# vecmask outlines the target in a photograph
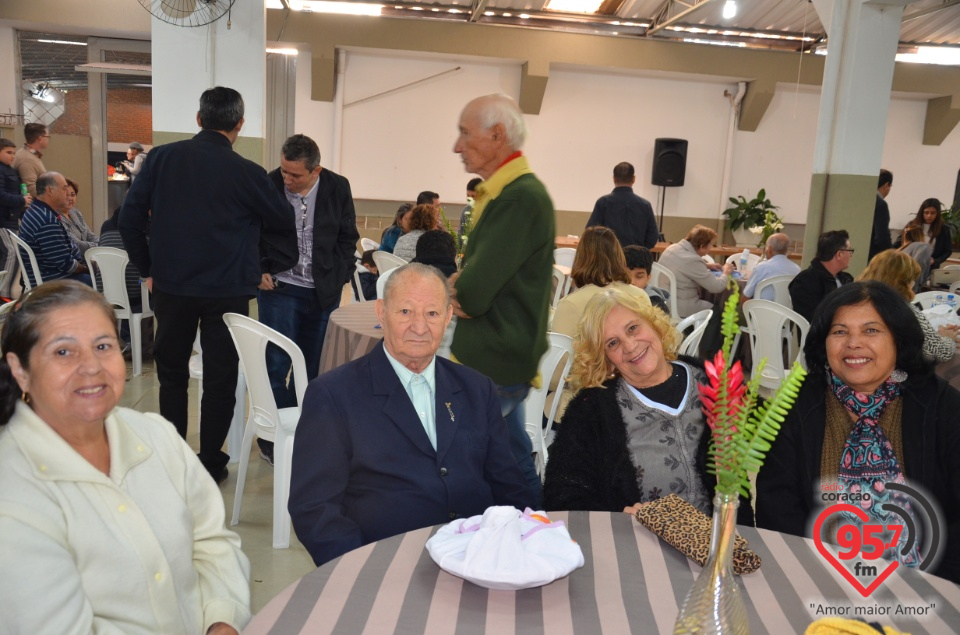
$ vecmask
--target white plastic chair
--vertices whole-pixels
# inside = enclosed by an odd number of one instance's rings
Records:
[[[289,548],[291,521],[287,507],[290,485],[293,442],[307,383],[305,361],[301,350],[292,340],[251,318],[233,313],[226,313],[224,319],[238,352],[243,373],[246,378],[250,399],[249,415],[244,429],[239,469],[231,525],[238,525],[244,486],[254,435],[274,443],[273,539],[273,549]],[[265,356],[268,342],[278,346],[291,358],[298,406],[278,410],[268,376]]]
[[[955,308],[957,307],[960,300],[960,295],[955,295],[951,292],[937,291],[929,291],[916,294],[912,302],[920,304],[922,309],[926,310],[938,305],[947,304]]]
[[[753,253],[749,253],[747,258],[746,269],[740,272],[749,274],[761,261],[761,256]],[[725,263],[731,263],[739,272],[740,260],[742,253],[731,254],[727,259]]]
[[[392,268],[385,272],[381,270],[376,284],[377,294],[377,298],[380,299],[384,298],[384,289],[387,281],[397,268]]]
[[[953,294],[957,294],[960,293],[960,281],[951,284],[949,288],[949,293]]]
[[[651,286],[662,288],[666,287],[670,294],[666,302],[670,311],[671,320],[675,325],[681,321],[677,303],[677,281],[674,273],[662,265],[657,262],[653,262],[651,267],[650,282]],[[666,284],[663,283],[666,279]]]
[[[570,278],[554,266],[552,269],[552,275],[555,282],[555,287],[554,296],[551,305],[555,310],[560,300],[569,292],[570,283]]]
[[[760,386],[771,391],[776,390],[784,380],[793,363],[801,354],[809,327],[808,321],[796,312],[777,303],[759,299],[744,302],[743,309],[749,331],[752,348],[753,372],[755,372],[761,359],[766,358],[766,363],[760,376]],[[794,328],[799,329],[799,343],[795,338]]]
[[[124,250],[110,247],[95,247],[87,250],[84,255],[95,290],[103,294],[109,303],[113,305],[118,320],[128,320],[130,327],[130,343],[133,366],[133,376],[140,376],[142,372],[142,320],[153,319],[154,313],[149,304],[149,290],[145,284],[140,284],[141,309],[138,313],[133,311],[126,284],[126,271],[129,264],[128,254]],[[98,270],[100,279],[95,275]]]
[[[768,278],[758,283],[754,290],[753,297],[757,299],[764,299],[761,294],[763,290],[772,287],[774,292],[774,302],[792,309],[792,300],[789,291],[789,285],[796,275],[787,274]]]
[[[575,257],[576,249],[567,247],[560,248],[555,248],[554,253],[554,262],[557,264],[568,267],[572,267]]]
[[[6,230],[13,238],[18,247],[16,255],[20,268],[21,275],[25,290],[28,291],[34,287],[43,283],[40,273],[39,266],[34,252],[31,247],[14,232],[10,230]],[[28,270],[24,262],[24,253],[27,254],[30,267],[28,276]],[[29,278],[33,275],[33,281]]]
[[[557,398],[554,399],[547,418],[547,426],[545,430],[542,421],[551,378],[555,375],[557,368],[562,368],[561,379],[557,386],[555,395],[559,396],[562,392],[573,360],[573,338],[563,334],[548,332],[549,347],[540,360],[538,369],[542,382],[541,388],[531,388],[524,403],[525,421],[525,429],[530,438],[536,458],[535,463],[536,470],[542,480],[548,457],[548,453],[545,440],[551,429],[561,400]]]
[[[364,295],[360,277],[361,273],[365,273],[369,271],[361,264],[358,261],[355,266],[355,270],[353,275],[354,283],[356,287],[356,291],[354,295],[356,296],[359,302],[366,302],[367,300]]]
[[[365,237],[360,238],[360,243],[363,251],[374,250],[378,250],[380,243]]]
[[[682,320],[676,325],[676,329],[682,334],[688,328],[693,326],[693,330],[689,334],[685,336],[678,348],[678,354],[686,355],[694,357],[698,357],[699,345],[705,330],[713,314],[713,309],[706,309],[693,314]]]
[[[376,251],[372,256],[374,261],[377,266],[380,277],[385,273],[390,270],[407,264],[407,261],[400,257],[390,253],[382,251]]]
[[[948,286],[960,281],[960,266],[954,265],[948,265],[930,272],[930,286]]]

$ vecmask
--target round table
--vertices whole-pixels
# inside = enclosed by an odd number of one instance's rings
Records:
[[[383,336],[375,311],[375,301],[353,303],[336,309],[330,316],[321,353],[319,373],[323,373],[356,359],[370,352]]]
[[[671,633],[679,605],[701,568],[625,514],[601,512],[551,512],[551,520],[565,520],[571,535],[582,548],[586,564],[566,577],[542,587],[517,591],[490,591],[440,570],[423,547],[436,528],[424,528],[367,545],[321,566],[283,591],[256,615],[244,633],[256,634],[331,633],[355,634],[492,633],[497,635]],[[758,571],[741,577],[752,635],[800,633],[817,618],[818,607],[883,606],[936,606],[924,617],[893,615],[869,618],[913,634],[960,632],[960,587],[948,581],[913,570],[898,570],[866,600],[826,563],[810,540],[755,528],[737,527],[764,562]]]

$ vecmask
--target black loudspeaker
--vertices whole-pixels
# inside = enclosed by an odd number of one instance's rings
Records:
[[[667,138],[656,138],[655,143],[652,174],[652,184],[657,186],[676,187],[684,185],[688,141],[683,139]]]

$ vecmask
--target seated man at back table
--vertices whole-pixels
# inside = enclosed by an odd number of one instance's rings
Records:
[[[512,505],[522,510],[538,499],[539,492],[531,492],[511,450],[495,386],[484,374],[435,356],[452,311],[445,279],[436,269],[414,262],[396,270],[385,284],[384,297],[376,301],[376,312],[383,327],[383,341],[368,355],[319,376],[307,389],[294,445],[289,504],[293,527],[318,566],[364,544],[412,530],[479,514],[491,505]]]
[[[69,210],[67,203],[67,183],[65,178],[57,172],[45,172],[38,177],[35,184],[37,194],[32,204],[25,212],[20,224],[19,237],[33,250],[40,272],[41,280],[46,281],[68,278],[90,285],[91,281],[87,267],[82,261],[82,254],[67,232],[62,218]]]
[[[800,272],[788,286],[794,311],[804,317],[810,323],[816,308],[827,295],[841,286],[853,282],[853,276],[845,271],[849,266],[854,250],[850,248],[849,233],[845,230],[835,230],[822,233],[818,239],[817,252],[809,267]]]
[[[752,299],[756,288],[759,283],[770,278],[783,275],[797,275],[801,268],[787,257],[790,239],[785,233],[776,233],[769,236],[765,244],[764,256],[766,260],[757,264],[749,276],[748,282],[743,292],[743,299]],[[773,301],[776,297],[773,287],[769,287],[762,292],[760,299]]]

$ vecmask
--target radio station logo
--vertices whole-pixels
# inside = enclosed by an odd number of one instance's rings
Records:
[[[868,597],[900,566],[917,564],[918,570],[927,571],[938,562],[942,543],[939,513],[928,496],[914,487],[894,482],[886,482],[881,490],[888,501],[878,506],[886,514],[882,519],[867,513],[874,506],[873,493],[868,489],[858,489],[855,484],[846,492],[842,483],[823,483],[819,492],[821,501],[827,505],[815,520],[812,533],[817,550],[864,598]],[[837,546],[836,554],[827,546]]]

